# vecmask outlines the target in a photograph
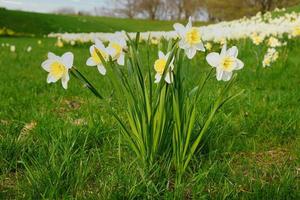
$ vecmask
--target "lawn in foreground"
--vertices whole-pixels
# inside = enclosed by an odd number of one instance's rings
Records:
[[[59,54],[71,50],[75,55],[75,65],[88,75],[98,88],[108,95],[112,93],[105,77],[101,76],[95,69],[85,66],[85,62],[89,55],[88,46],[66,47],[59,49],[54,46],[55,40],[34,38],[1,38],[0,43],[9,43],[16,46],[16,53],[10,52],[9,47],[0,47],[0,77],[2,81],[0,88],[0,172],[0,198],[75,198],[117,199],[124,198],[167,198],[172,196],[172,180],[168,180],[158,172],[150,179],[140,171],[134,162],[133,154],[127,150],[125,154],[119,154],[119,148],[127,149],[119,141],[119,129],[105,107],[74,79],[69,82],[69,89],[65,92],[59,83],[52,85],[46,85],[46,73],[39,67],[49,50]],[[185,179],[187,197],[201,198],[222,198],[239,199],[244,198],[263,199],[299,199],[300,184],[299,175],[300,135],[299,128],[300,110],[299,106],[300,96],[299,86],[300,62],[298,56],[300,52],[297,48],[299,41],[292,41],[287,50],[289,51],[286,63],[281,61],[270,68],[256,70],[256,60],[253,45],[241,40],[237,45],[240,50],[240,57],[245,63],[245,69],[240,71],[234,90],[246,89],[243,95],[224,107],[218,114],[203,145],[202,151],[193,162],[193,166]],[[206,71],[210,68],[204,61],[204,57],[199,54],[197,59],[186,64],[192,71],[199,67]],[[206,91],[210,99],[203,99],[203,105],[215,97],[214,91],[222,84],[212,79]],[[201,74],[191,73],[190,81],[196,81]],[[153,45],[152,61],[156,59],[157,48]],[[114,106],[122,114],[122,107],[117,101]],[[32,52],[26,52],[27,46],[32,46]],[[41,45],[37,44],[39,40],[43,41]],[[204,112],[200,106],[198,112]]]

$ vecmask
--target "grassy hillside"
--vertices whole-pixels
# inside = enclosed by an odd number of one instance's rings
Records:
[[[174,22],[168,21],[156,21],[142,20],[122,19],[105,17],[83,16],[60,15],[50,14],[46,14],[27,12],[7,10],[5,9],[0,9],[0,27],[5,27],[11,29],[16,32],[22,32],[22,33],[39,35],[46,34],[53,32],[112,32],[124,30],[130,32],[139,31],[171,30]]]

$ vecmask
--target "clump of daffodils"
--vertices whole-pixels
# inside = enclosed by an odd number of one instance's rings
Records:
[[[126,105],[125,115],[120,115],[113,109],[110,101],[102,95],[78,69],[73,66],[74,55],[69,52],[59,56],[49,52],[47,60],[42,63],[42,68],[48,72],[47,83],[53,83],[61,80],[63,88],[68,89],[69,73],[80,81],[105,104],[120,126],[122,136],[142,164],[141,166],[146,166],[147,170],[151,169],[162,157],[166,157],[165,166],[173,165],[175,172],[175,189],[180,186],[183,176],[187,170],[190,162],[201,143],[202,137],[207,131],[214,116],[225,103],[240,94],[229,95],[229,91],[235,81],[234,72],[243,68],[244,64],[238,57],[238,48],[234,46],[228,49],[225,43],[220,53],[212,52],[207,55],[206,60],[216,71],[216,80],[225,82],[215,101],[206,106],[211,110],[205,119],[200,130],[196,124],[198,117],[198,106],[199,98],[202,94],[202,90],[211,76],[211,72],[204,74],[199,73],[200,79],[195,81],[194,89],[190,88],[186,81],[189,71],[186,65],[186,58],[193,59],[198,51],[206,51],[202,42],[200,29],[192,26],[191,17],[186,27],[178,23],[174,25],[178,39],[169,41],[167,45],[158,45],[167,47],[167,49],[159,50],[157,59],[152,63],[149,57],[145,63],[141,48],[139,32],[133,40],[129,34],[125,37],[124,33],[117,33],[109,38],[108,44],[98,39],[94,39],[94,44],[89,47],[90,56],[86,61],[86,65],[96,67],[101,75],[106,75],[114,92],[112,96]],[[147,50],[152,47],[147,42]],[[207,48],[211,49],[207,42]],[[120,116],[126,116],[125,120]]]
[[[265,55],[262,63],[264,68],[266,67],[270,67],[272,63],[276,62],[277,58],[278,60],[279,54],[275,48],[269,48],[267,51],[267,53]]]
[[[282,43],[278,40],[280,39],[276,39],[278,38],[272,36],[272,37],[269,38],[267,43],[269,47],[274,48],[282,46]]]

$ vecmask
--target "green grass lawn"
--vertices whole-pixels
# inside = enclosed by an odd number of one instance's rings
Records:
[[[11,29],[16,32],[21,33],[40,35],[48,34],[52,32],[56,33],[61,32],[61,33],[68,32],[76,33],[85,32],[111,32],[120,31],[124,30],[128,32],[145,31],[152,31],[171,30],[174,22],[170,21],[155,21],[145,20],[121,19],[105,17],[83,16],[62,15],[48,14],[44,14],[27,12],[7,10],[0,8],[0,28],[5,27]]]
[[[75,55],[75,65],[87,75],[97,87],[107,95],[111,94],[111,87],[107,82],[107,76],[103,77],[93,68],[85,66],[85,62],[89,55],[88,46],[66,46],[60,49],[54,46],[55,39],[42,39],[42,45],[37,44],[38,38],[0,38],[0,43],[9,43],[16,46],[16,53],[10,52],[8,47],[0,47],[0,162],[0,199],[76,199],[167,199],[172,197],[172,180],[165,177],[163,172],[158,172],[150,179],[139,168],[132,153],[123,143],[119,143],[119,128],[113,118],[107,113],[108,109],[73,78],[69,81],[69,89],[65,91],[59,83],[50,85],[46,84],[46,73],[40,66],[49,51],[61,54],[66,51],[72,51]],[[245,68],[238,73],[238,79],[232,91],[245,90],[244,94],[225,106],[217,115],[202,146],[185,177],[185,189],[186,199],[300,199],[300,131],[299,127],[300,115],[300,79],[299,40],[289,41],[288,47],[283,49],[288,52],[286,61],[283,57],[270,68],[256,70],[257,66],[255,49],[249,41],[241,41],[236,43],[240,50],[240,57],[245,63]],[[189,79],[191,83],[196,81],[203,75],[195,72],[204,72],[210,69],[200,52],[195,60],[186,63],[190,74]],[[202,107],[215,98],[217,89],[225,84],[212,77],[205,91],[205,99],[201,100],[199,112],[202,112]],[[157,54],[157,47],[152,46],[150,59],[153,63]],[[115,107],[122,117],[122,103],[116,102]],[[30,53],[25,51],[29,45],[34,49]],[[121,147],[123,154],[118,154]]]

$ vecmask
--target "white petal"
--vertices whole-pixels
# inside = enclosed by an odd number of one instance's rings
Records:
[[[67,89],[68,87],[68,82],[70,78],[68,73],[67,72],[63,78],[62,76],[62,80],[60,81],[62,81],[62,85],[64,89]]]
[[[92,46],[91,45],[89,49],[91,56],[93,54],[95,46],[93,45]]]
[[[73,64],[74,57],[73,53],[69,52],[68,52],[64,54],[63,53],[62,60],[63,64],[69,69],[72,68]]]
[[[161,75],[157,73],[155,76],[155,83],[159,83],[161,79]]]
[[[203,51],[204,53],[205,49],[204,46],[202,42],[200,42],[200,43],[196,45],[196,49],[200,51]]]
[[[220,56],[221,55],[223,55],[221,56],[226,55],[227,49],[227,45],[225,43],[222,48]]]
[[[96,66],[97,65],[94,61],[92,57],[91,57],[87,59],[86,64],[88,66]]]
[[[49,52],[48,53],[48,59],[58,59],[59,57],[54,54],[55,53]]]
[[[182,24],[177,23],[176,22],[173,26],[176,32],[182,37],[185,35],[186,29]]]
[[[189,17],[189,21],[187,25],[186,24],[186,29],[191,29],[192,27],[192,17]]]
[[[216,77],[219,82],[220,80],[221,82],[222,78],[224,71],[218,68],[215,69],[217,69],[216,72]]]
[[[188,58],[191,59],[195,56],[197,50],[195,49],[197,48],[190,47],[192,48],[185,49],[185,52]]]
[[[236,60],[236,66],[235,70],[239,70],[243,68],[244,66],[244,64],[241,60],[237,59]]]
[[[179,42],[179,46],[181,49],[185,49],[189,47],[189,44],[183,39],[182,38]]]
[[[99,49],[105,49],[105,47],[103,43],[103,42],[98,39],[95,39],[95,46]]]
[[[206,56],[206,60],[210,66],[211,65],[213,67],[217,67],[219,66],[221,57],[220,56],[218,53],[212,52],[214,53],[210,53]]]
[[[107,48],[106,47],[106,51],[113,59],[116,55],[116,49],[110,46]]]
[[[106,73],[106,68],[102,65],[97,65],[98,71],[101,73],[99,74],[105,75]]]
[[[159,59],[164,58],[165,58],[165,56],[163,52],[161,51],[158,52]]]
[[[125,55],[123,54],[121,54],[117,61],[118,64],[123,66],[125,63]]]
[[[41,65],[44,70],[48,72],[50,71],[50,67],[52,63],[52,60],[51,60],[47,59],[49,60],[44,61]]]
[[[229,81],[231,78],[233,73],[231,72],[226,72],[224,71],[222,75],[222,80],[225,81]]]
[[[173,73],[167,72],[165,77],[165,81],[169,84],[171,84],[173,81]]]
[[[236,58],[238,55],[238,48],[235,46],[231,47],[231,48],[227,50],[227,55],[231,56]]]
[[[50,74],[48,74],[47,79],[47,83],[53,83],[57,81],[57,80],[59,80]]]

